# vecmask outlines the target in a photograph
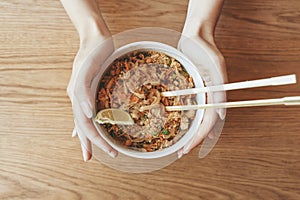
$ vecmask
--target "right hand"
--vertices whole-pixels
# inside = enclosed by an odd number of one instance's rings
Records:
[[[192,61],[196,64],[207,86],[223,84],[227,82],[226,66],[225,61],[223,56],[216,46],[214,39],[214,33],[216,24],[223,4],[223,0],[190,0],[186,19],[182,33],[183,37],[179,40],[178,48]],[[213,130],[216,123],[219,119],[224,120],[226,113],[225,109],[206,109],[198,132],[185,147],[178,151],[178,155],[179,159],[183,154],[186,154],[203,141],[206,136],[211,138],[214,137]],[[217,92],[212,94],[208,94],[207,102],[223,102],[226,100],[225,93]],[[208,63],[207,60],[211,60]]]
[[[199,35],[189,36],[190,37],[183,36],[179,42],[178,46],[179,50],[183,52],[186,56],[198,66],[202,77],[205,82],[207,86],[218,85],[223,84],[227,82],[226,67],[224,58],[216,46],[213,40],[208,40],[203,37]],[[179,150],[178,155],[179,158],[184,154],[188,153],[194,148],[200,144],[205,138],[207,135],[210,139],[214,137],[212,130],[219,119],[224,120],[226,113],[226,109],[206,109],[204,113],[203,119],[200,125],[199,130],[187,145],[185,145],[183,149]],[[207,93],[207,101],[210,103],[220,103],[226,101],[226,97],[224,92],[217,92],[213,93]]]

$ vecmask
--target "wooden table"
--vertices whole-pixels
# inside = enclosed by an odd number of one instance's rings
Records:
[[[77,138],[71,138],[73,120],[70,102],[66,94],[66,89],[72,69],[72,62],[78,48],[78,37],[74,28],[59,1],[47,0],[1,0],[0,5],[0,156],[0,199],[161,199],[300,199],[300,107],[286,107],[282,106],[255,108],[232,109],[228,111],[225,127],[222,135],[215,148],[205,159],[198,160],[198,148],[171,165],[162,170],[146,174],[128,174],[113,170],[94,160],[86,163],[82,161],[80,145]],[[300,77],[300,0],[229,0],[225,3],[216,32],[216,41],[227,61],[229,81],[232,82],[295,73]],[[101,0],[99,3],[109,27],[113,34],[129,29],[145,26],[158,26],[181,31],[185,16],[188,1],[179,0],[135,1]],[[292,95],[300,95],[300,85],[296,85],[228,92],[228,101],[265,98],[273,98]]]

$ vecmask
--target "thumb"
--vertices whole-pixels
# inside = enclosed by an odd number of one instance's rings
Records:
[[[79,103],[80,107],[87,118],[92,118],[93,114],[94,106],[94,99],[92,94],[91,89],[90,87],[87,87],[82,84],[77,87],[75,95],[76,98],[78,103]]]
[[[76,82],[75,87],[74,94],[80,106],[86,117],[91,118],[93,115],[94,105],[95,99],[93,95],[91,87],[92,87],[92,82],[99,72],[104,69],[101,66],[109,56],[113,53],[114,49],[112,38],[109,38],[99,43],[100,44],[95,45],[94,49],[90,51],[89,55],[82,61],[82,65],[77,77],[76,78]]]

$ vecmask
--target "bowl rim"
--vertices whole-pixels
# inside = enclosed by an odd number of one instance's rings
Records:
[[[204,87],[204,81],[201,76],[195,65],[181,52],[177,49],[169,45],[158,42],[150,41],[140,41],[127,44],[115,50],[106,60],[101,66],[100,70],[93,80],[91,89],[93,95],[96,100],[97,94],[98,84],[103,74],[108,68],[113,61],[119,57],[133,51],[141,49],[144,50],[151,50],[160,52],[164,53],[169,56],[174,58],[179,61],[193,79],[196,87]],[[136,158],[147,159],[152,159],[159,158],[170,155],[176,152],[186,145],[191,140],[198,130],[204,115],[204,110],[197,110],[195,118],[192,123],[187,132],[174,144],[169,147],[159,150],[152,152],[143,152],[129,149],[122,145],[120,145],[110,139],[111,137],[106,133],[102,129],[98,123],[93,120],[92,121],[98,132],[104,140],[116,150],[124,155]],[[203,93],[197,95],[197,102],[206,103],[206,95]],[[96,108],[94,111],[94,117],[96,114]]]

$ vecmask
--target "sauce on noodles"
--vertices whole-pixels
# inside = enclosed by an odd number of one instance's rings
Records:
[[[97,112],[104,109],[111,108],[121,109],[129,113],[134,121],[134,125],[119,125],[105,124],[101,125],[102,129],[106,131],[113,139],[129,148],[139,151],[152,152],[168,147],[175,143],[186,133],[192,122],[195,116],[195,111],[165,111],[164,106],[187,105],[196,104],[195,95],[190,95],[175,97],[164,97],[159,94],[164,91],[193,88],[194,84],[192,77],[186,71],[179,61],[161,52],[146,50],[138,50],[126,54],[115,60],[109,67],[101,78],[98,88],[98,95],[96,99]]]

